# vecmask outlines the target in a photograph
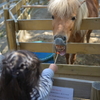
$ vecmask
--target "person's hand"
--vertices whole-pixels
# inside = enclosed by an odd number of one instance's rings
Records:
[[[55,72],[57,71],[58,67],[56,64],[50,64],[49,67],[51,69]]]

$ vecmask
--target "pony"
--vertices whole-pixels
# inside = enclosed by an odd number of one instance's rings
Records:
[[[80,28],[82,21],[83,18],[92,17],[98,17],[98,1],[96,0],[50,0],[48,4],[48,11],[51,13],[53,21],[52,19],[53,34],[54,38],[54,43],[56,52],[62,56],[65,56],[66,60],[66,63],[69,64],[73,64],[76,58],[76,54],[70,54],[66,53],[67,43],[71,42],[78,43],[83,43],[86,35],[86,39],[87,43],[89,43],[90,35],[92,31],[93,30],[80,30]]]

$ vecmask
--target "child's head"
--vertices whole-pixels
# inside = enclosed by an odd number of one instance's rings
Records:
[[[3,61],[3,68],[1,76],[1,92],[2,90],[1,95],[2,93],[1,97],[4,99],[2,100],[28,100],[32,99],[30,97],[30,92],[32,92],[32,88],[38,84],[38,81],[40,73],[40,62],[38,58],[32,53],[28,51],[24,50],[17,50],[19,51],[15,51],[8,53],[5,57],[5,59]]]

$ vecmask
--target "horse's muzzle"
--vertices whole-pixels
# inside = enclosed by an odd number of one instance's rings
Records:
[[[55,46],[56,45],[60,45],[65,46],[66,44],[67,43],[60,38],[56,38],[54,41]]]
[[[55,35],[54,38],[54,40],[55,44],[64,45],[66,45],[66,36],[59,35]]]
[[[54,43],[56,51],[56,52],[62,56],[66,54],[66,37],[60,36],[59,37],[55,36],[54,39]]]

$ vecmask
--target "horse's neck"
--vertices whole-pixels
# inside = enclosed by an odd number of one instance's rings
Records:
[[[97,17],[98,15],[98,0],[86,0],[86,2],[88,9],[89,13],[89,17]]]

